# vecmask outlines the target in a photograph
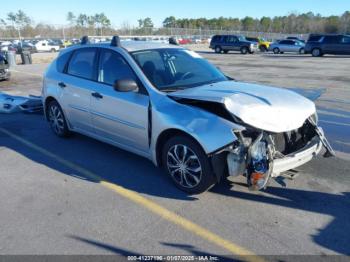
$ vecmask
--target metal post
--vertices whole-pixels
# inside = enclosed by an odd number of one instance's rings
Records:
[[[66,49],[66,37],[65,32],[65,28],[63,25],[62,29],[63,35],[64,46]]]

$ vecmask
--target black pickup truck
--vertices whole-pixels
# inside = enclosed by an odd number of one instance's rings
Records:
[[[243,54],[248,54],[248,53],[252,54],[258,50],[258,44],[246,40],[245,37],[241,36],[231,35],[215,35],[212,39],[210,44],[210,48],[214,50],[216,53],[220,53],[224,52],[226,54],[230,51],[239,51]]]
[[[1,52],[0,54],[0,80],[8,80],[10,77],[9,65],[8,62],[5,57]]]

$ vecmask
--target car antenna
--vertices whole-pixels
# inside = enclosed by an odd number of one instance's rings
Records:
[[[81,45],[85,45],[89,43],[89,39],[88,36],[83,36],[81,39]]]
[[[111,43],[111,46],[114,47],[121,47],[121,43],[120,38],[119,36],[113,36]]]

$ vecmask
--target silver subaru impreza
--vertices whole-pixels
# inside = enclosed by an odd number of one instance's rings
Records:
[[[150,159],[156,166],[163,167],[178,187],[191,194],[204,192],[226,177],[244,175],[250,188],[259,191],[267,186],[270,179],[283,175],[290,170],[308,162],[324,148],[326,158],[335,154],[317,123],[317,115],[314,102],[289,90],[253,84],[238,82],[226,76],[214,66],[194,52],[175,45],[146,42],[120,41],[118,37],[114,37],[111,43],[90,44],[85,37],[80,45],[63,50],[55,61],[49,67],[44,77],[42,94],[46,117],[54,133],[61,137],[67,137],[72,131],[86,135]]]

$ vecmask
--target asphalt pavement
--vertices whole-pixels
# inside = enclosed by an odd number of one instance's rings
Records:
[[[60,139],[53,135],[41,114],[22,114],[0,115],[0,254],[65,254],[176,255],[198,255],[209,254],[224,257],[246,254],[269,255],[298,255],[350,254],[350,190],[350,131],[349,77],[346,73],[350,64],[350,59],[327,57],[318,60],[308,57],[262,55],[244,56],[234,54],[218,55],[204,51],[200,53],[219,66],[224,71],[240,80],[298,89],[314,97],[319,108],[321,123],[340,157],[328,159],[320,157],[302,167],[297,179],[272,181],[270,187],[263,192],[252,192],[247,189],[243,177],[224,181],[209,192],[196,196],[189,196],[175,188],[169,178],[149,161],[140,157],[81,135],[76,134],[67,139]],[[30,66],[19,66],[15,69],[11,82],[0,82],[0,91],[17,95],[40,94],[42,74],[48,64],[38,64]]]

